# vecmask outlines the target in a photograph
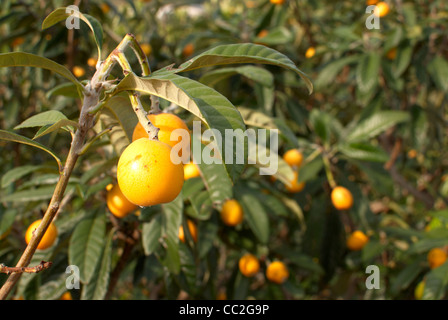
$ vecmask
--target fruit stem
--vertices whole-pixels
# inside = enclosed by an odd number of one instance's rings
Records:
[[[158,136],[159,128],[155,127],[150,120],[146,117],[146,112],[143,107],[139,98],[139,94],[135,91],[128,91],[130,101],[139,121],[147,133],[150,140],[158,140]],[[123,52],[117,51],[113,57],[120,65],[123,70],[123,73],[126,75],[132,72],[132,69],[126,57]]]
[[[128,33],[125,38],[129,39],[130,45],[137,57],[141,67],[143,76],[149,76],[151,72],[150,70],[149,63],[147,57],[133,34],[129,33]]]
[[[146,115],[146,113],[142,105],[137,92],[129,92],[130,101],[137,116],[139,121],[147,133],[150,140],[158,140],[158,133],[160,129],[154,126],[151,121],[150,121]]]
[[[333,189],[337,186],[337,184],[332,173],[329,159],[326,153],[323,153],[322,157],[326,174],[327,175],[327,179],[332,190]]]

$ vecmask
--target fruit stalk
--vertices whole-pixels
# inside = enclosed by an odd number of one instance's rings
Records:
[[[155,127],[152,123],[147,117],[146,112],[143,107],[140,100],[138,93],[134,91],[130,91],[129,94],[130,101],[139,121],[147,133],[150,140],[158,140],[158,134],[159,128]],[[125,75],[132,72],[132,69],[130,65],[123,52],[119,51],[115,53],[114,58],[120,65]]]
[[[327,154],[323,153],[323,157],[322,157],[324,165],[325,170],[327,177],[328,182],[332,190],[333,189],[337,186],[337,185],[331,170],[330,162],[328,158]]]

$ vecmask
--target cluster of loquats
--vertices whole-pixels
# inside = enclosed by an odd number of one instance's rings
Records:
[[[188,230],[194,242],[196,243],[198,238],[198,233],[196,224],[193,221],[189,219],[187,219]],[[184,244],[186,241],[186,239],[184,229],[182,225],[179,228],[179,238]]]
[[[275,260],[267,265],[265,273],[267,279],[271,282],[279,285],[284,283],[289,277],[289,271],[285,263],[281,261]],[[246,277],[252,277],[256,275],[260,270],[260,262],[256,256],[250,253],[247,253],[240,258],[239,263],[239,269],[241,273]]]
[[[303,190],[305,186],[305,182],[299,182],[299,169],[302,164],[303,160],[303,154],[297,149],[291,149],[287,150],[283,156],[283,160],[294,170],[294,176],[292,181],[288,184],[286,186],[287,191],[291,193],[297,193]]]

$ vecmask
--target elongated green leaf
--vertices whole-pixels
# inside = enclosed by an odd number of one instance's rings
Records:
[[[2,201],[21,202],[25,202],[45,200],[50,199],[52,196],[55,188],[53,184],[52,186],[47,186],[19,191],[14,192],[14,193],[2,196]],[[72,185],[68,185],[66,191],[67,192],[71,191],[75,187]]]
[[[243,118],[244,121],[247,126],[251,126],[268,129],[278,129],[276,124],[273,119],[262,112],[257,110],[247,108],[243,107],[238,107],[238,110]]]
[[[200,78],[200,82],[205,84],[211,86],[227,78],[236,74],[239,74],[249,79],[268,87],[273,87],[273,77],[272,73],[262,67],[250,66],[246,66],[223,68],[219,69],[209,72]]]
[[[438,300],[442,299],[445,295],[446,289],[447,284],[448,286],[448,262],[445,262],[444,264],[432,270],[427,274],[425,282],[422,300]]]
[[[444,91],[448,91],[448,76],[447,78],[448,70],[448,61],[440,56],[438,56],[432,60],[428,65],[427,69],[429,74],[430,74],[432,79],[436,85],[439,89]]]
[[[394,295],[398,294],[400,291],[405,289],[410,285],[423,269],[424,265],[419,261],[417,261],[413,263],[408,265],[400,271],[400,272],[394,280],[391,285],[391,293]]]
[[[108,288],[112,264],[111,262],[112,258],[112,254],[114,230],[110,230],[109,234],[107,238],[105,246],[101,256],[101,262],[97,266],[94,276],[92,278],[83,289],[81,296],[81,300],[102,300],[105,298]]]
[[[52,26],[61,21],[66,21],[70,17],[72,23],[76,23],[72,19],[80,19],[86,23],[92,31],[94,36],[95,41],[97,45],[98,51],[98,57],[102,59],[101,50],[103,43],[103,31],[100,22],[91,16],[80,12],[74,12],[69,8],[65,7],[61,7],[56,9],[48,15],[45,19],[42,24],[42,31]]]
[[[196,274],[197,267],[195,263],[194,257],[192,253],[186,245],[180,242],[179,250],[180,254],[181,270],[181,277],[180,275],[181,286],[185,291],[193,295],[195,295],[200,289],[200,285],[197,281]]]
[[[70,239],[68,256],[70,264],[78,266],[80,273],[80,280],[84,283],[91,281],[98,263],[100,262],[101,256],[105,243],[106,222],[104,213],[100,211],[98,213],[83,220],[77,225]]]
[[[196,177],[188,179],[184,182],[184,185],[182,191],[185,199],[187,199],[193,195],[202,191],[205,187],[204,183],[201,177]]]
[[[192,135],[193,153],[193,158],[199,169],[213,206],[219,209],[226,199],[230,199],[233,195],[233,189],[232,191],[233,184],[228,175],[225,169],[221,164],[211,163],[205,163],[202,159],[202,155],[206,147],[205,145],[200,143],[199,138],[194,134]],[[200,146],[200,153],[195,152],[196,146]]]
[[[48,166],[36,165],[26,165],[24,166],[16,167],[8,171],[2,176],[1,181],[1,187],[3,188],[7,186],[11,183],[23,177],[28,174],[36,171],[45,170],[50,170],[55,168],[53,168]]]
[[[210,217],[213,211],[212,204],[209,192],[207,191],[203,191],[190,197],[189,199],[192,206],[192,209],[189,215],[194,218],[200,220],[208,220]]]
[[[324,166],[323,161],[321,157],[318,157],[307,163],[305,163],[300,167],[299,174],[298,182],[305,182],[316,178]]]
[[[14,209],[3,210],[3,206],[0,206],[0,236],[4,236],[6,232],[8,232],[14,221],[17,213],[18,212]]]
[[[350,143],[351,142],[355,142],[364,141],[370,138],[374,137],[383,132],[389,128],[401,122],[409,120],[409,114],[405,112],[401,111],[378,111],[368,118],[360,122],[347,136],[345,140]]]
[[[181,224],[182,220],[183,206],[183,196],[181,192],[177,198],[170,203],[162,204],[162,236],[161,238],[165,245],[166,250],[166,254],[164,262],[167,267],[172,273],[177,274],[180,272],[179,240],[178,236],[179,228]]]
[[[46,111],[32,116],[24,121],[20,124],[14,127],[15,131],[16,130],[23,128],[34,127],[39,127],[47,125],[51,125],[55,123],[60,120],[67,119],[67,118],[62,112],[55,110],[49,110],[51,111]]]
[[[170,238],[166,238],[165,241],[166,251],[166,255],[163,260],[163,262],[170,272],[176,275],[179,274],[180,270],[180,264],[179,243],[174,241]]]
[[[85,89],[84,88],[74,75],[64,66],[57,63],[49,59],[43,57],[28,53],[20,52],[14,52],[8,53],[0,54],[0,67],[10,67],[14,66],[31,67],[37,67],[49,70],[54,72],[64,77],[74,83],[81,92]]]
[[[270,29],[268,34],[262,37],[257,37],[253,39],[253,43],[258,43],[270,46],[280,45],[283,44],[290,43],[294,40],[294,36],[292,32],[288,29],[285,27],[277,27],[277,28]]]
[[[378,147],[369,144],[359,143],[353,143],[346,145],[340,145],[338,148],[341,152],[349,158],[358,160],[367,161],[381,162],[385,162],[389,159],[389,155],[382,149]]]
[[[360,61],[357,67],[356,72],[356,78],[359,90],[364,93],[372,91],[378,83],[378,78],[380,66],[381,59],[380,55],[375,53],[371,53],[363,56]]]
[[[199,224],[198,229],[198,239],[197,246],[200,258],[204,258],[213,246],[216,238],[217,240],[217,235],[219,228],[218,219],[216,215],[212,215],[209,220],[205,223]]]
[[[59,300],[62,295],[67,291],[66,282],[67,275],[63,272],[58,278],[46,282],[41,286],[39,287],[38,296],[38,300]]]
[[[33,138],[33,140],[41,137],[47,134],[51,133],[60,129],[64,129],[65,131],[74,132],[74,127],[78,127],[78,123],[74,121],[66,119],[62,119],[51,125],[47,125],[42,127],[35,135]]]
[[[396,51],[398,51],[396,59],[394,60],[393,71],[392,71],[395,78],[398,79],[404,72],[408,67],[410,63],[412,58],[413,48],[411,45],[409,45],[403,48],[400,48]]]
[[[138,120],[127,97],[119,96],[114,96],[108,100],[101,112],[100,118],[103,125],[103,129],[110,128],[109,136],[112,144],[116,150],[117,154],[121,154],[124,149],[128,146],[132,139],[132,134],[135,126]]]
[[[54,96],[63,96],[71,98],[82,98],[82,94],[81,94],[76,86],[72,83],[63,83],[59,85],[58,85],[47,92],[46,95],[47,99],[49,99]]]
[[[269,225],[269,221],[268,216],[264,208],[257,198],[256,194],[252,192],[256,192],[247,188],[241,188],[241,191],[239,188],[235,196],[242,206],[244,211],[244,218],[247,222],[252,231],[260,242],[264,244],[268,243],[270,230]]]
[[[331,83],[335,83],[335,78],[345,66],[349,65],[359,60],[358,54],[353,56],[345,57],[331,62],[324,67],[319,73],[316,79],[315,84],[316,88],[323,88]]]
[[[412,245],[409,249],[409,253],[425,253],[431,249],[437,247],[441,247],[445,245],[446,245],[446,237],[442,238],[425,238],[420,240]]]
[[[58,165],[60,173],[62,170],[62,164],[60,159],[49,149],[41,144],[23,136],[10,132],[4,130],[0,130],[0,140],[4,140],[16,142],[32,146],[40,149],[45,151],[51,155],[56,161]]]
[[[236,133],[240,130],[243,134],[246,128],[243,120],[237,109],[233,106],[229,100],[213,89],[193,80],[169,73],[160,74],[142,78],[130,73],[116,86],[116,92],[128,90],[138,91],[157,96],[174,103],[184,108],[192,113],[206,123],[208,127],[215,130],[210,131],[215,141],[223,141],[227,142],[227,130],[232,130]],[[231,179],[236,179],[245,167],[247,156],[247,142],[246,139],[242,145],[234,144],[232,150],[231,161],[227,161],[226,148],[222,147],[221,150],[217,150],[220,156],[221,164],[226,166],[227,171]],[[243,152],[245,157],[243,163],[239,163],[238,152]]]
[[[179,68],[173,69],[173,72],[183,72],[205,67],[230,64],[254,63],[275,65],[281,67],[294,71],[304,80],[310,94],[313,92],[313,86],[307,75],[299,69],[297,67],[287,56],[275,50],[265,46],[249,43],[245,43],[243,44],[239,44],[221,45],[206,51],[179,66]]]
[[[162,232],[162,215],[157,215],[149,222],[143,224],[142,231],[142,243],[145,255],[149,255],[153,253],[160,245],[159,239],[161,238]]]

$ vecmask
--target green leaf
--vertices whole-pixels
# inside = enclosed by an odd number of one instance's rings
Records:
[[[199,81],[209,86],[213,86],[217,83],[234,75],[239,74],[264,86],[271,87],[273,86],[273,77],[272,73],[265,69],[260,67],[252,66],[241,66],[239,67],[235,67],[223,68],[211,71],[202,76]]]
[[[106,239],[106,224],[104,212],[99,211],[96,215],[92,215],[78,223],[70,239],[68,254],[69,263],[78,267],[80,271],[80,280],[84,283],[88,283],[91,281],[98,263],[100,262]]]
[[[166,238],[165,241],[166,251],[166,255],[163,261],[163,262],[170,272],[176,275],[179,274],[180,270],[180,259],[179,248],[179,243],[174,241],[170,238]]]
[[[359,55],[355,55],[346,57],[333,61],[328,64],[321,70],[320,70],[315,82],[316,88],[324,88],[331,84],[331,83],[335,83],[335,79],[344,67],[353,63],[359,61]]]
[[[167,267],[172,273],[177,274],[180,272],[179,240],[178,236],[179,228],[181,224],[182,220],[183,206],[183,196],[181,192],[176,199],[169,203],[162,204],[162,234],[161,238],[164,243],[164,246],[166,250],[166,255],[164,261],[164,263]]]
[[[103,31],[100,22],[96,19],[89,15],[78,12],[77,13],[78,16],[73,15],[72,19],[78,18],[85,22],[93,32],[94,38],[97,45],[98,51],[98,56],[100,60],[102,57],[101,50],[103,43]],[[61,7],[56,9],[48,15],[45,19],[42,24],[42,31],[54,25],[59,22],[68,20],[66,19],[71,16],[72,12],[69,8]]]
[[[0,237],[4,235],[7,232],[14,222],[17,212],[17,211],[13,209],[3,210],[3,206],[0,206]]]
[[[447,78],[448,70],[448,61],[442,57],[441,56],[437,56],[428,64],[427,69],[427,70],[431,77],[434,82],[439,89],[445,92],[448,91],[448,76]]]
[[[359,90],[364,93],[373,91],[376,86],[377,86],[381,59],[380,55],[374,53],[370,53],[372,54],[367,54],[362,57],[356,69],[356,78]]]
[[[192,206],[192,209],[189,215],[194,218],[200,220],[208,220],[210,217],[213,211],[212,203],[211,200],[210,195],[208,191],[203,191],[201,192],[196,194],[190,197],[189,199]]]
[[[299,175],[298,182],[304,182],[315,179],[318,175],[324,166],[323,162],[322,157],[317,157],[311,161],[302,165],[299,170]]]
[[[16,142],[29,145],[40,149],[45,151],[51,155],[56,161],[58,165],[59,171],[62,172],[62,164],[60,159],[49,149],[41,144],[23,136],[10,132],[4,130],[0,130],[0,140],[4,140]]]
[[[411,62],[413,54],[413,48],[409,43],[406,47],[397,49],[397,56],[395,60],[394,59],[393,69],[392,71],[395,78],[398,79],[405,71],[408,67]]]
[[[202,161],[198,161],[198,156],[201,156],[206,146],[200,143],[197,136],[193,134],[192,136],[193,150],[195,150],[195,146],[200,145],[201,153],[193,152],[193,160],[197,165],[201,174],[205,186],[209,194],[211,202],[214,207],[219,209],[225,200],[233,197],[233,184],[228,175],[225,169],[222,165],[215,163],[211,163],[209,164]]]
[[[56,278],[56,279],[45,282],[44,284],[39,287],[38,296],[37,300],[57,300],[67,291],[66,282],[67,274],[63,273]]]
[[[46,111],[32,116],[24,121],[20,124],[14,127],[15,131],[16,130],[23,128],[36,127],[40,127],[48,125],[52,125],[60,120],[67,119],[67,118],[64,114],[59,111],[55,110],[49,110],[51,111]]]
[[[37,171],[44,170],[50,170],[53,168],[52,167],[40,165],[24,165],[26,166],[15,167],[8,171],[2,176],[1,181],[1,187],[3,188],[7,187],[10,183],[14,182],[30,173]]]
[[[161,238],[162,232],[162,215],[157,215],[149,222],[143,224],[142,231],[142,243],[145,255],[149,255],[153,253],[160,245],[159,239]]]
[[[442,247],[447,244],[445,243],[447,242],[446,237],[442,238],[427,238],[421,239],[410,246],[409,250],[409,254],[414,253],[426,253],[431,249],[437,247]]]
[[[200,259],[204,258],[213,246],[218,233],[219,228],[218,219],[216,215],[212,215],[210,219],[206,223],[202,223],[198,225],[198,239],[197,246],[199,254]]]
[[[84,300],[103,300],[107,294],[112,264],[112,256],[113,242],[114,230],[112,229],[109,233],[107,237],[105,245],[101,257],[101,262],[97,266],[94,276],[92,278],[82,290],[81,299]]]
[[[74,84],[75,84],[80,91],[83,92],[84,88],[74,75],[64,66],[57,63],[49,59],[32,54],[28,53],[20,52],[13,52],[11,53],[0,54],[0,67],[11,67],[15,66],[32,67],[37,67],[49,70],[54,72],[64,77],[69,80]]]
[[[373,115],[357,124],[357,125],[352,131],[348,133],[345,140],[350,143],[353,142],[365,141],[378,135],[393,126],[401,122],[408,121],[409,119],[409,114],[403,111],[380,111],[373,114]]]
[[[63,83],[54,87],[46,93],[47,100],[54,96],[63,96],[71,98],[81,98],[83,97],[81,93],[78,89],[77,86],[72,83]]]
[[[247,222],[249,226],[259,241],[263,244],[267,244],[269,239],[270,228],[269,227],[269,221],[268,216],[263,206],[257,198],[256,194],[251,189],[246,188],[237,191],[235,196],[240,203],[243,208],[244,212],[244,218]]]
[[[258,36],[253,39],[253,42],[258,43],[260,43],[264,45],[271,46],[280,45],[290,43],[294,41],[294,36],[292,32],[288,29],[285,27],[278,27],[270,30],[269,30],[268,34],[262,37],[258,37]]]
[[[35,135],[32,140],[34,140],[45,135],[58,130],[62,128],[63,129],[65,130],[73,133],[75,127],[77,128],[78,127],[78,123],[71,120],[66,119],[62,119],[51,125],[47,125],[42,127]]]
[[[201,177],[196,177],[188,179],[184,182],[184,184],[182,190],[185,199],[189,198],[193,195],[197,193],[198,193],[204,189],[204,183]]]
[[[192,253],[189,249],[184,243],[180,243],[179,249],[181,266],[181,274],[180,279],[182,289],[194,296],[201,289],[200,284],[197,283],[196,273],[197,267],[195,263],[194,257]]]
[[[274,65],[294,71],[304,80],[310,94],[313,92],[313,86],[307,75],[296,67],[296,65],[285,55],[275,50],[265,46],[249,43],[245,43],[243,44],[239,44],[221,45],[206,51],[184,63],[177,68],[171,70],[175,73],[193,70],[200,68],[220,65],[249,63],[266,64]]]
[[[421,300],[439,300],[444,298],[446,290],[446,287],[448,283],[448,264],[446,261],[444,264],[430,271],[426,276],[423,295]]]
[[[339,145],[338,148],[339,151],[349,158],[363,161],[384,162],[388,161],[389,156],[382,148],[368,144],[362,143],[353,143],[351,144],[347,144]]]
[[[278,129],[274,119],[268,116],[262,112],[257,110],[247,108],[243,107],[239,107],[237,108],[241,115],[243,119],[243,120],[247,126],[252,126],[260,128],[271,129]]]
[[[21,191],[17,191],[11,194],[6,195],[2,196],[2,201],[20,202],[24,202],[37,201],[51,199],[54,192],[55,186],[54,185],[50,186],[47,186],[33,189],[29,189]],[[72,185],[68,185],[66,191],[67,192],[71,191],[74,186]]]
[[[209,128],[215,129],[220,133],[212,132],[215,141],[220,141],[227,137],[226,129],[233,129],[235,133],[240,129],[243,133],[246,128],[241,116],[236,108],[231,104],[229,100],[213,89],[193,80],[176,75],[167,73],[154,75],[149,77],[141,78],[133,74],[127,76],[116,86],[116,92],[129,90],[134,91],[138,91],[157,96],[174,103],[184,108],[192,113],[206,123]],[[233,145],[232,161],[227,161],[225,148],[218,150],[222,156],[220,157],[222,164],[226,166],[227,171],[231,179],[236,179],[245,167],[245,161],[241,164],[238,162],[236,149],[241,147],[244,151],[245,160],[247,157],[247,143],[246,139],[242,146]]]
[[[392,282],[390,290],[392,295],[396,295],[402,290],[406,289],[416,278],[424,268],[424,266],[419,259],[413,263],[408,265],[401,270],[397,276]]]

